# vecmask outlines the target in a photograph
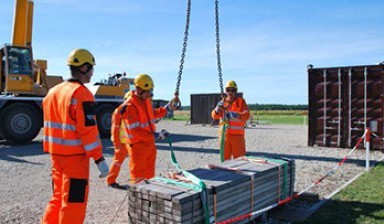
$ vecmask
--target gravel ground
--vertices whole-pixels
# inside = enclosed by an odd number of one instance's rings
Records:
[[[0,176],[1,180],[0,195],[0,223],[39,223],[51,194],[50,160],[49,155],[43,153],[40,135],[35,141],[28,145],[12,146],[0,141]],[[263,125],[246,130],[246,142],[248,154],[254,156],[277,157],[287,157],[295,160],[296,166],[296,175],[295,190],[300,191],[311,185],[311,183],[321,177],[329,170],[336,166],[340,160],[346,156],[350,149],[344,149],[313,147],[307,147],[307,126],[269,125]],[[172,135],[174,149],[181,168],[188,169],[200,167],[207,164],[219,162],[218,137],[218,128],[214,127],[197,125],[185,126],[185,122],[169,121],[161,121],[158,125],[158,130],[166,128]],[[92,162],[91,167],[90,189],[86,219],[85,223],[127,223],[127,213],[126,192],[106,187],[105,181],[97,177],[98,172],[96,166]],[[356,150],[345,163],[342,168],[332,176],[309,191],[318,194],[322,197],[329,195],[365,169],[365,152],[361,150]],[[170,152],[167,142],[158,142],[157,175],[175,170],[170,161]],[[104,152],[109,165],[113,156],[113,149],[109,140],[103,140]],[[118,178],[118,182],[125,183],[130,179],[126,161]],[[373,151],[370,158],[376,162],[384,157],[383,151]]]

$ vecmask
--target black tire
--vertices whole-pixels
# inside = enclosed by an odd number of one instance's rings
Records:
[[[111,118],[112,114],[116,107],[115,107],[112,105],[99,105],[96,110],[96,116],[99,133],[101,138],[109,138],[111,134]]]
[[[26,103],[15,103],[8,106],[2,111],[1,116],[1,120],[0,132],[3,138],[9,142],[19,144],[27,143],[33,140],[39,133],[41,129],[42,125],[42,113],[37,109],[31,105]]]

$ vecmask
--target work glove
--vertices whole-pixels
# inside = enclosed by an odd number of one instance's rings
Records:
[[[106,162],[105,161],[104,157],[102,157],[102,158],[94,162],[96,163],[100,173],[99,176],[99,178],[104,178],[108,176],[109,172],[109,168]]]
[[[240,117],[239,116],[239,114],[235,112],[229,112],[227,113],[226,113],[225,117],[228,119],[232,119]]]
[[[169,101],[164,107],[167,111],[173,111],[173,108],[172,110],[171,106]]]
[[[160,131],[159,134],[158,138],[159,140],[163,140],[167,138],[169,136],[169,132],[163,129],[163,130]]]
[[[215,112],[220,113],[224,106],[224,102],[222,100],[218,102],[215,108]]]

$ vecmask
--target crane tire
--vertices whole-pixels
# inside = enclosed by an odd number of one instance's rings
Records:
[[[5,140],[14,144],[24,144],[29,142],[33,140],[39,133],[41,129],[43,121],[42,113],[35,107],[27,103],[15,103],[8,106],[2,111],[0,116],[2,120],[0,128],[1,138],[2,136]]]

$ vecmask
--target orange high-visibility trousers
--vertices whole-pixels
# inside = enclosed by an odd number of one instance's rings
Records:
[[[65,156],[57,155],[51,155],[52,161],[53,196],[47,206],[42,221],[43,224],[82,224],[85,218],[88,195],[89,164],[89,157],[84,154],[82,155]]]
[[[224,148],[224,160],[234,159],[243,156],[245,156],[246,152],[245,141],[244,135],[231,135],[227,134],[225,135]],[[219,142],[221,142],[221,139],[220,140]],[[220,137],[221,138],[221,134]]]
[[[155,142],[154,138],[153,138],[146,141],[142,141],[132,144],[128,149],[129,154],[130,158],[129,164],[130,172],[130,182],[133,183],[152,178],[155,176],[155,170],[156,158],[157,150],[156,152]]]
[[[116,179],[120,171],[121,166],[128,154],[128,152],[127,145],[122,143],[120,147],[121,148],[115,148],[115,152],[112,165],[111,165],[109,173],[106,179],[108,185],[116,182]]]

